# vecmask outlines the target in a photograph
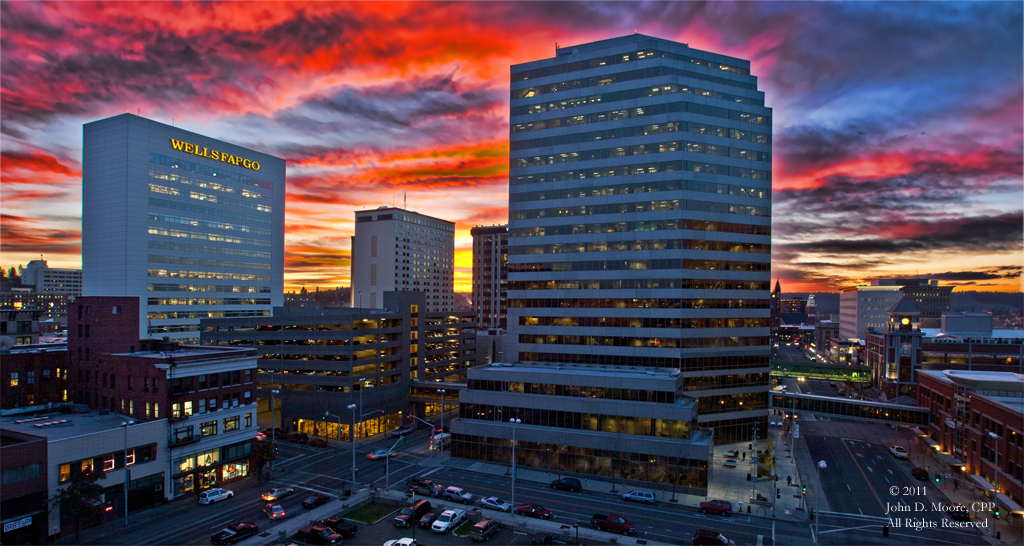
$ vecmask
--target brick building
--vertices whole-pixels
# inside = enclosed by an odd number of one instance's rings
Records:
[[[3,363],[3,375],[0,381],[0,407],[6,409],[30,406],[38,404],[60,403],[68,400],[67,380],[68,370],[68,355],[65,343],[51,345],[33,345],[17,346],[2,353]]]
[[[184,346],[169,340],[138,339],[139,299],[135,297],[80,297],[69,311],[69,335],[68,348],[74,386],[74,399],[91,407],[117,412],[142,421],[166,419],[171,452],[169,498],[199,491],[249,475],[248,459],[256,429],[256,350],[244,348]]]
[[[939,451],[939,459],[949,466],[943,470],[961,475],[970,486],[978,488],[994,499],[1008,512],[1020,517],[1024,512],[1021,506],[1024,502],[1024,407],[1024,376],[1015,373],[950,370],[922,370],[917,375],[919,382],[917,395],[918,405],[929,409],[931,414],[928,435],[924,441]]]
[[[47,443],[45,438],[36,435],[4,430],[0,430],[0,466],[3,488],[0,497],[0,511],[4,530],[0,540],[4,544],[31,544],[44,542],[47,535],[47,522],[46,513],[48,493],[47,482]]]

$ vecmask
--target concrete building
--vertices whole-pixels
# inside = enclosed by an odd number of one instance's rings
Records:
[[[940,286],[937,281],[924,278],[887,278],[870,281],[872,286],[900,286],[902,292],[919,311],[922,327],[938,327],[937,322],[941,315],[950,310],[951,294],[955,286]]]
[[[771,335],[773,339],[777,339],[779,333],[779,329],[782,323],[781,314],[782,310],[781,305],[781,287],[780,282],[778,279],[775,286],[771,294],[770,307],[770,319]]]
[[[508,360],[531,366],[532,383],[557,386],[573,378],[582,386],[599,384],[603,374],[678,373],[681,391],[676,403],[645,407],[649,418],[678,419],[677,404],[692,404],[697,414],[690,431],[714,428],[714,441],[750,441],[756,429],[766,431],[770,335],[771,115],[746,61],[694,49],[679,43],[637,34],[555,50],[556,56],[511,67]],[[588,431],[588,444],[579,435],[560,432],[550,428],[547,443],[586,454],[596,444],[623,447],[612,459],[641,457],[632,436],[617,428]],[[482,457],[472,446],[499,443],[507,437],[507,426],[453,421],[453,453]],[[674,439],[671,450],[658,453],[676,460],[708,460],[706,435]],[[553,409],[536,404],[548,398],[524,397],[520,409]],[[605,463],[576,467],[574,472],[599,474]],[[689,487],[689,477],[664,479]],[[471,387],[461,395],[468,401],[477,395]],[[574,372],[557,370],[572,365]]]
[[[0,350],[9,348],[16,345],[31,345],[39,342],[40,332],[40,316],[42,312],[36,309],[0,308]]]
[[[888,323],[888,310],[903,297],[899,286],[859,286],[842,290],[840,298],[840,337],[861,340],[865,339],[867,330],[871,328],[885,328]]]
[[[506,328],[507,324],[508,225],[488,227],[484,226],[471,228],[473,240],[473,310],[476,314],[481,328]]]
[[[9,291],[0,292],[0,309],[21,309],[38,311],[40,321],[51,321],[55,326],[60,325],[59,330],[66,329],[66,307],[71,298],[70,294],[40,294],[32,292],[28,289],[16,289]]]
[[[939,457],[947,466],[934,471],[954,474],[967,482],[961,485],[978,489],[982,495],[997,502],[1005,513],[1012,513],[1011,524],[1019,525],[1024,514],[1024,455],[1024,376],[1018,373],[988,372],[953,370],[924,370],[919,373],[918,405],[929,409],[931,414],[925,442],[939,452]]]
[[[433,312],[453,311],[454,307],[454,223],[399,208],[380,207],[374,210],[356,211],[355,233],[352,239],[351,263],[352,307],[384,309],[383,293],[390,291],[412,291],[426,293],[426,311]]]
[[[169,440],[170,458],[167,468],[171,480],[166,498],[174,498],[191,493],[197,495],[203,490],[248,476],[253,471],[248,462],[256,432],[256,350],[247,348],[186,346],[167,340],[139,339],[135,337],[139,310],[137,297],[79,297],[74,303],[70,315],[68,348],[75,399],[91,407],[119,413],[138,421],[162,420]]]
[[[50,268],[45,260],[32,260],[25,267],[20,269],[19,274],[21,276],[23,285],[33,285],[35,293],[44,294],[67,294],[73,296],[82,295],[82,269]]]
[[[815,325],[814,336],[814,344],[818,352],[827,352],[829,346],[828,344],[830,340],[839,338],[839,322],[835,322],[830,320],[821,320]]]
[[[135,339],[166,336],[179,341],[199,341],[199,318],[242,316],[268,316],[272,307],[282,305],[284,245],[285,160],[127,113],[84,125],[83,146],[82,293],[87,296],[131,296],[140,298],[141,314]]]
[[[127,503],[130,512],[155,505],[163,498],[168,486],[167,424],[165,420],[137,421],[126,428],[121,424],[131,421],[131,417],[105,411],[85,410],[81,413],[53,411],[28,415],[7,416],[0,419],[0,434],[4,439],[0,458],[6,461],[9,447],[20,448],[23,452],[12,451],[19,474],[34,481],[39,478],[45,478],[45,498],[52,498],[79,473],[86,470],[104,470],[107,476],[96,483],[104,488],[100,513],[100,524],[125,517],[125,482],[129,482]],[[33,502],[21,516],[31,518],[28,524],[48,542],[75,533],[75,524],[62,520],[59,506],[47,507],[45,500],[41,507],[34,503],[42,491],[36,484],[29,494]],[[5,502],[8,487],[4,484]],[[9,517],[5,509],[4,521]]]
[[[203,344],[255,348],[259,354],[260,423],[271,424],[271,389],[280,391],[274,397],[274,425],[328,438],[349,440],[354,416],[348,405],[359,404],[355,439],[383,433],[408,423],[404,416],[412,414],[423,418],[441,412],[441,388],[449,393],[445,404],[450,410],[457,406],[456,390],[464,383],[467,369],[476,365],[475,318],[471,313],[425,311],[428,294],[422,291],[384,292],[382,299],[383,309],[286,307],[275,310],[273,317],[203,320]],[[340,424],[335,417],[323,420],[325,410],[342,418]]]

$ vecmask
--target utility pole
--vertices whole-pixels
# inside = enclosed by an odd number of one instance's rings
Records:
[[[125,473],[124,490],[124,508],[125,526],[128,527],[128,492],[130,484],[130,469],[128,468],[127,447],[127,435],[128,427],[136,423],[132,420],[120,423],[124,430],[124,469]]]

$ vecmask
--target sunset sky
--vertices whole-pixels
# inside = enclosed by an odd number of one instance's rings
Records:
[[[246,3],[53,3],[1,2],[0,7],[0,177],[0,266],[17,266],[43,255],[52,267],[80,267],[82,124],[126,111],[287,159],[285,290],[348,285],[349,242],[356,210],[408,202],[406,208],[456,222],[456,290],[470,290],[471,226],[507,223],[509,65],[555,56],[555,48],[637,32],[689,44],[695,48],[748,59],[773,112],[773,278],[780,278],[785,291],[833,291],[874,277],[920,275],[977,290],[1020,291],[1024,240],[1024,71],[1022,2],[743,3],[701,2]]]

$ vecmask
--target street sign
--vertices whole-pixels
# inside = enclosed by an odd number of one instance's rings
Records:
[[[948,473],[944,475],[946,479],[951,479],[952,477],[952,475]]]
[[[4,524],[3,532],[8,532],[31,525],[32,523],[32,517],[30,516],[20,520],[11,522]]]
[[[799,439],[799,424],[795,424],[794,427],[793,438],[795,439]]]

